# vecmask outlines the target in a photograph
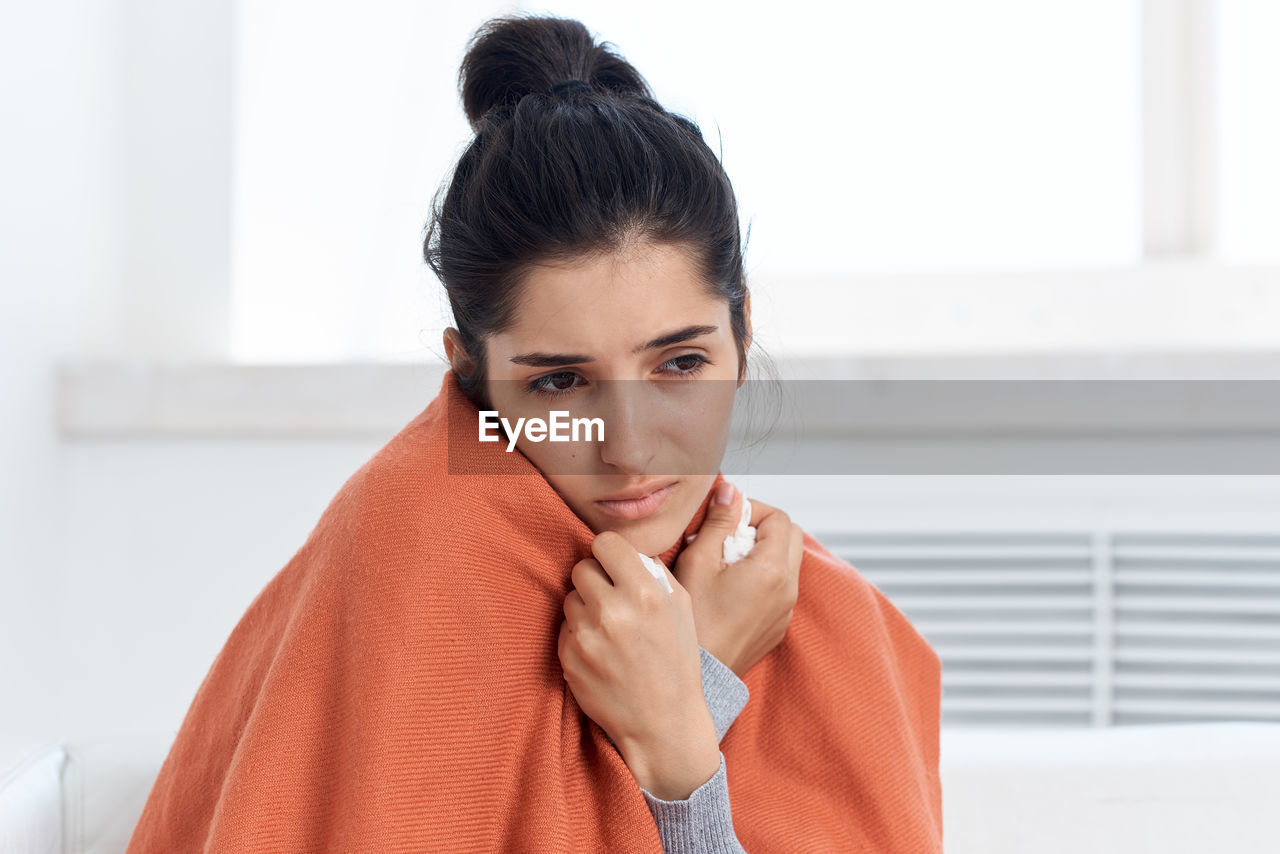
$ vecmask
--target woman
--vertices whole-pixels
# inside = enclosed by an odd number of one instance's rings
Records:
[[[743,499],[719,474],[734,394],[744,379],[752,329],[731,183],[694,124],[658,105],[637,71],[570,19],[519,17],[491,20],[473,38],[459,74],[464,107],[476,133],[434,211],[424,252],[447,289],[456,324],[443,341],[450,365],[436,399],[343,486],[302,548],[250,606],[202,684],[153,789],[128,851],[539,851],[941,851],[937,655],[886,598],[774,507],[749,503],[758,541],[744,559],[727,563],[722,545],[738,524]],[[605,434],[589,441],[543,442],[518,426],[497,442],[482,441],[490,412],[510,428],[555,410],[600,420]],[[641,555],[657,558],[661,579],[649,574]]]

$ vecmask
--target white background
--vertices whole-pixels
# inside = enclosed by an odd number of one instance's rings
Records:
[[[250,599],[300,545],[331,494],[387,438],[66,438],[57,429],[55,368],[61,363],[120,359],[229,361],[429,361],[439,354],[440,292],[419,260],[426,204],[467,135],[452,81],[467,33],[492,9],[401,1],[353,4],[211,0],[56,0],[12,9],[0,34],[0,82],[6,126],[0,172],[0,370],[5,415],[0,436],[0,729],[49,736],[175,731],[199,680]],[[647,5],[643,13],[565,4],[634,60],[668,104],[697,116],[740,191],[752,228],[750,271],[761,292],[756,323],[771,353],[1022,354],[1053,349],[1097,352],[1274,350],[1280,322],[1277,228],[1276,12],[1272,3],[1226,0],[1218,37],[1203,38],[1204,3],[1047,2],[847,3],[848,12],[788,3],[788,19],[743,17],[742,6]],[[869,524],[1102,524],[1121,517],[1146,523],[1263,525],[1277,505],[1273,481],[1271,480],[851,482],[841,493],[844,513]],[[824,511],[796,479],[757,490],[804,521]]]

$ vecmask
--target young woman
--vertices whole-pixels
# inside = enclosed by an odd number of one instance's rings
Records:
[[[463,105],[475,133],[432,211],[424,254],[447,291],[455,322],[443,339],[449,364],[438,397],[344,485],[301,550],[251,605],[200,688],[153,789],[128,851],[149,851],[868,851],[916,854],[941,851],[941,792],[937,773],[940,675],[938,656],[887,599],[775,508],[739,495],[719,472],[735,393],[745,380],[752,327],[736,204],[729,178],[693,123],[658,104],[640,74],[575,20],[512,16],[487,22],[470,43],[460,74]],[[581,441],[544,441],[519,427],[558,410],[601,422],[604,435]],[[742,559],[725,559],[743,515],[756,530],[756,542]],[[481,440],[490,414],[505,424],[500,442]]]

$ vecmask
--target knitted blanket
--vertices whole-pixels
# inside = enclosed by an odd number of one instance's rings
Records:
[[[205,676],[159,772],[127,849],[128,854],[195,852],[637,852],[661,854],[661,843],[641,789],[603,730],[580,710],[563,677],[556,646],[573,564],[589,555],[593,534],[522,453],[477,440],[477,411],[448,370],[435,399],[343,484],[305,543],[250,604]],[[736,833],[750,852],[852,852],[914,854],[941,852],[942,821],[939,764],[940,662],[934,650],[878,589],[806,533],[797,604],[784,640],[744,675],[751,699],[722,741]],[[684,533],[695,534],[707,512],[710,491]],[[673,568],[683,537],[659,558]]]

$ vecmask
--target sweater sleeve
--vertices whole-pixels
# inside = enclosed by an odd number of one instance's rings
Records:
[[[657,825],[665,854],[693,854],[700,851],[709,854],[746,854],[733,828],[727,781],[725,759],[722,752],[717,772],[684,800],[664,801],[641,789]],[[704,695],[720,740],[744,707],[749,697],[747,686],[728,667],[700,646]]]
[[[719,768],[714,775],[684,800],[668,801],[660,799],[643,789],[644,796],[657,825],[665,854],[746,854],[734,831],[728,791],[725,758],[721,752]]]
[[[724,735],[749,700],[749,690],[744,682],[727,666],[704,648],[700,646],[702,684],[705,698],[717,730],[717,741],[722,740]]]

